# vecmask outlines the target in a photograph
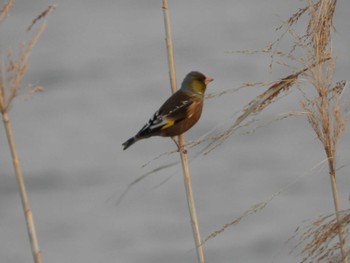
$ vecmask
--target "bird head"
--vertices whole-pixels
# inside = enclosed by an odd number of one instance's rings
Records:
[[[205,75],[201,73],[196,71],[192,71],[186,76],[182,84],[181,89],[186,92],[189,92],[194,93],[200,95],[204,95],[206,88],[209,83],[213,81],[213,79],[205,76]]]

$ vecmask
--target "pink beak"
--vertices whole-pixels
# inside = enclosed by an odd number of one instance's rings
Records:
[[[205,85],[207,85],[215,79],[208,77],[206,77],[204,83],[205,81]]]

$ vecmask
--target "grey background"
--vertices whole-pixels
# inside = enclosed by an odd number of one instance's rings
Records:
[[[170,93],[165,45],[161,1],[141,1],[129,0],[107,1],[57,1],[57,10],[48,18],[48,27],[30,57],[28,73],[23,85],[31,84],[45,86],[45,92],[36,95],[27,102],[20,95],[11,107],[10,115],[36,225],[44,262],[195,262],[195,254],[180,165],[153,174],[133,187],[117,207],[118,198],[132,181],[155,168],[179,160],[178,154],[166,155],[143,167],[149,160],[176,148],[170,139],[154,138],[139,142],[124,152],[121,144],[139,130]],[[304,117],[294,117],[267,125],[252,134],[237,133],[209,155],[197,157],[190,166],[201,231],[204,237],[240,216],[246,210],[287,186],[264,210],[248,217],[204,245],[207,262],[299,262],[297,253],[288,254],[293,245],[284,243],[304,221],[334,211],[326,166],[318,166],[325,158],[322,148]],[[270,60],[268,55],[245,56],[226,52],[251,48],[262,48],[280,35],[274,29],[305,3],[301,1],[289,1],[265,0],[241,1],[177,0],[170,3],[178,84],[189,71],[198,70],[215,79],[208,89],[208,93],[237,88],[242,82],[268,81],[290,74],[292,70],[275,64],[271,71],[268,67]],[[18,192],[3,128],[0,133],[0,261],[8,263],[31,262],[31,254]],[[185,135],[188,140],[196,139],[213,128],[229,125],[233,114],[266,88],[247,88],[238,92],[206,101],[201,121]],[[1,25],[1,51],[3,55],[9,46],[16,50],[20,41],[29,39],[33,32],[24,33],[30,23],[51,1],[38,0],[34,1],[17,1],[9,18]],[[350,39],[349,1],[338,1],[334,23],[336,30],[332,45],[337,59],[336,80],[348,78],[350,67],[349,55]],[[294,92],[267,109],[260,117],[264,125],[282,113],[299,109],[300,92]],[[349,207],[349,166],[337,173],[343,209]],[[338,165],[349,163],[349,131],[345,131],[339,145]],[[197,153],[198,148],[189,151],[190,158]],[[342,99],[350,99],[347,91]]]

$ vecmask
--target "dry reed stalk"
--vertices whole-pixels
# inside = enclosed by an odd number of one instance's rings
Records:
[[[197,258],[199,263],[204,263],[205,261],[202,243],[202,240],[199,228],[194,198],[192,188],[188,162],[187,155],[185,151],[185,143],[184,134],[178,135],[179,144],[182,150],[180,152],[184,177],[184,182],[186,191],[187,201],[189,209],[193,234],[196,246]],[[168,4],[168,0],[163,0],[163,10],[165,27],[166,35],[166,42],[168,59],[169,71],[172,93],[176,92],[177,88],[176,81],[175,67],[173,49],[170,20]]]
[[[30,208],[27,193],[21,168],[19,159],[16,148],[13,134],[9,119],[8,112],[11,103],[16,96],[21,86],[23,78],[27,70],[27,62],[30,55],[39,38],[45,29],[46,25],[45,20],[39,28],[24,50],[21,50],[18,61],[13,60],[10,52],[9,59],[7,67],[4,63],[0,64],[0,110],[11,154],[13,164],[21,198],[22,206],[24,211],[27,229],[31,246],[33,257],[35,263],[41,263],[42,260],[32,212]],[[0,18],[6,17],[14,1],[9,1],[1,11]],[[9,76],[5,77],[7,73]],[[45,17],[43,16],[39,18]]]
[[[342,217],[336,181],[336,168],[335,160],[337,148],[337,143],[345,127],[343,119],[340,114],[338,96],[331,87],[334,73],[335,62],[332,56],[332,52],[330,44],[331,40],[331,31],[333,27],[332,21],[336,5],[337,0],[320,0],[316,6],[311,0],[308,0],[309,6],[310,19],[307,32],[307,37],[309,41],[309,47],[311,47],[309,60],[319,60],[330,56],[332,59],[322,65],[318,65],[315,69],[310,72],[309,78],[315,89],[318,96],[312,102],[312,106],[303,104],[304,109],[308,112],[308,119],[319,140],[323,145],[328,162],[328,167],[331,184],[336,217],[338,226],[337,227],[340,245],[340,249],[342,254],[342,262],[348,263],[348,257]]]
[[[2,112],[2,118],[6,133],[7,138],[11,153],[14,168],[18,185],[25,217],[27,229],[31,246],[33,257],[35,263],[41,263],[42,261],[41,254],[38,241],[32,212],[30,208],[26,189],[22,172],[15,144],[12,130],[7,112],[8,111]]]

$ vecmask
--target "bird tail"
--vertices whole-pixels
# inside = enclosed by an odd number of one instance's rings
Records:
[[[137,141],[140,139],[135,136],[129,139],[121,145],[125,146],[124,147],[123,150],[125,150]]]

